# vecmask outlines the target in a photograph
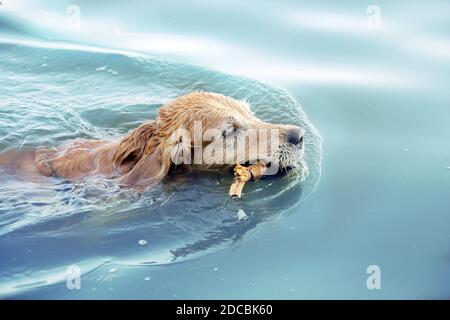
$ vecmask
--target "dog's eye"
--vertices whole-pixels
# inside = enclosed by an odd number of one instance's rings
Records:
[[[222,137],[224,137],[237,133],[238,129],[239,130],[238,128],[234,126],[231,126],[227,128],[222,131]]]

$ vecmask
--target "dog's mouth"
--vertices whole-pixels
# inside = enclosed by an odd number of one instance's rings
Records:
[[[271,156],[253,159],[242,163],[243,166],[248,166],[254,164],[260,164],[267,168],[268,175],[283,175],[288,173],[297,169],[305,169],[306,165],[303,159],[303,147],[301,146],[281,145]]]

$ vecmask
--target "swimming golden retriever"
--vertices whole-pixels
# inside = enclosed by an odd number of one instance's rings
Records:
[[[94,175],[103,176],[109,179],[115,179],[122,185],[134,187],[145,187],[154,186],[171,173],[180,169],[222,167],[229,167],[237,163],[248,163],[263,162],[269,167],[274,168],[273,173],[298,166],[303,153],[305,131],[301,128],[291,125],[271,124],[260,120],[252,113],[248,102],[236,100],[217,93],[201,92],[193,92],[177,98],[161,107],[157,119],[146,122],[122,138],[115,141],[105,141],[101,140],[89,141],[76,140],[55,148],[40,147],[32,152],[7,152],[0,156],[0,165],[8,168],[10,172],[23,176],[44,177],[55,177],[75,181]]]

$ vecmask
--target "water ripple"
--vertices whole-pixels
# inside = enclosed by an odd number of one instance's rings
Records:
[[[61,281],[61,268],[84,261],[91,263],[105,257],[114,257],[112,261],[117,264],[134,265],[148,265],[172,263],[199,256],[222,249],[246,239],[254,232],[268,223],[277,221],[281,215],[300,204],[317,185],[320,175],[321,138],[297,103],[282,90],[249,79],[231,76],[206,69],[157,58],[119,54],[115,52],[73,50],[6,44],[0,44],[0,62],[5,57],[15,57],[15,64],[2,63],[0,67],[7,72],[0,73],[1,90],[6,93],[0,102],[0,150],[27,149],[42,145],[56,145],[75,138],[98,139],[111,139],[120,136],[140,123],[156,116],[160,106],[169,99],[193,90],[215,91],[239,99],[248,99],[258,117],[274,122],[297,124],[307,129],[305,159],[311,171],[306,181],[300,183],[300,176],[294,173],[276,181],[262,181],[249,187],[244,201],[229,200],[227,190],[232,180],[232,174],[217,171],[178,176],[143,194],[120,188],[112,183],[90,179],[75,183],[50,179],[46,183],[25,181],[5,174],[0,176],[0,250],[2,254],[2,292],[8,294]],[[5,85],[11,77],[21,80],[13,87]],[[46,62],[46,72],[40,72],[43,56]],[[20,267],[28,273],[13,272]],[[101,67],[118,73],[99,71]],[[145,246],[138,244],[143,238],[146,242]]]

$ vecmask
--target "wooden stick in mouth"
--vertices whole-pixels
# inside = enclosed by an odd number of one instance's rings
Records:
[[[257,164],[251,165],[247,167],[241,166],[243,165],[237,164],[234,168],[234,173],[235,179],[234,183],[230,186],[229,195],[235,198],[242,198],[242,191],[245,183],[251,180],[256,180],[261,178],[264,174],[267,168],[265,164],[259,163]]]

